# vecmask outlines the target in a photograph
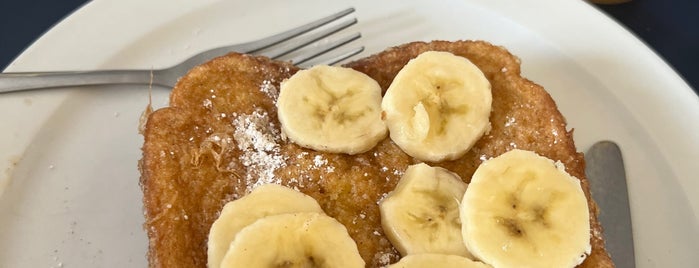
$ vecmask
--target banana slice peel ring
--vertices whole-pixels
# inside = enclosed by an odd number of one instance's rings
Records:
[[[403,256],[426,253],[437,253],[462,256],[473,258],[464,245],[461,233],[461,225],[459,215],[459,203],[468,186],[458,175],[443,168],[429,166],[422,163],[409,166],[393,191],[388,194],[380,203],[381,222],[385,233],[394,246]]]
[[[391,139],[407,154],[422,161],[435,162],[458,159],[471,148],[475,143],[490,127],[489,120],[492,102],[491,85],[481,70],[466,58],[454,55],[448,52],[428,51],[409,61],[398,73],[384,95],[381,106]]]
[[[237,200],[230,202],[225,205],[216,221],[211,226],[208,238],[207,247],[207,263],[208,267],[220,267],[221,262],[229,248],[231,242],[242,229],[260,219],[272,215],[296,212],[312,212],[323,213],[323,211],[315,199],[302,193],[281,185],[273,184],[264,184],[254,189],[251,193]]]
[[[466,246],[475,257],[495,267],[573,267],[581,263],[590,252],[590,231],[589,212],[586,198],[578,180],[566,173],[563,165],[530,151],[515,149],[499,156],[485,161],[476,170],[462,200],[461,210],[462,234]]]
[[[320,213],[290,213],[265,217],[241,230],[231,244],[229,249],[221,264],[221,268],[248,267],[336,267],[361,268],[366,266],[359,253],[356,244],[349,235],[346,228],[335,219]]]
[[[283,132],[290,140],[303,147],[325,152],[337,153],[356,154],[368,151],[387,136],[387,129],[381,118],[381,89],[378,83],[367,75],[349,68],[319,65],[306,70],[301,70],[285,81],[281,83],[281,90],[277,101],[278,117],[281,123]]]

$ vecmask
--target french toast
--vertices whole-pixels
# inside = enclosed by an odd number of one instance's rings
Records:
[[[372,149],[357,155],[326,153],[300,147],[282,137],[275,104],[281,82],[300,70],[291,64],[243,54],[231,53],[196,67],[178,81],[171,94],[170,106],[156,110],[149,115],[144,130],[143,157],[139,163],[145,213],[145,226],[149,239],[148,261],[150,267],[206,267],[207,237],[210,228],[225,204],[243,196],[256,184],[277,183],[294,188],[316,199],[326,214],[336,219],[346,227],[368,267],[382,267],[399,260],[400,255],[387,239],[381,227],[378,202],[393,189],[408,166],[420,162],[406,154],[387,137]],[[585,176],[583,155],[577,151],[573,141],[573,131],[566,128],[566,122],[550,95],[540,86],[520,76],[520,60],[503,48],[481,41],[435,41],[408,43],[344,65],[366,74],[376,80],[385,92],[398,72],[409,60],[426,51],[446,51],[469,59],[484,73],[492,87],[491,129],[463,156],[455,160],[429,164],[443,167],[458,174],[467,183],[480,163],[515,148],[532,151],[564,164],[567,172],[579,179],[588,202],[591,228],[591,253],[579,267],[615,267],[605,249],[600,225],[597,219],[597,208],[590,195],[588,182]]]

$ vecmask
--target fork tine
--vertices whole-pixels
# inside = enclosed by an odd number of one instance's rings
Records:
[[[232,45],[215,48],[201,52],[185,60],[179,64],[173,66],[160,73],[159,77],[165,77],[169,84],[174,85],[178,78],[188,70],[197,65],[216,57],[227,54],[232,51],[243,53],[254,54],[259,51],[288,40],[335,21],[355,11],[355,8],[347,8],[347,9],[306,24],[278,34],[254,41]]]
[[[364,51],[364,46],[362,46],[346,52],[329,59],[322,61],[327,65],[333,65],[344,60],[349,58],[360,53]]]
[[[270,36],[259,40],[246,43],[242,45],[244,51],[238,51],[242,53],[250,53],[264,49],[276,44],[290,39],[339,19],[355,11],[355,8],[349,8],[339,12],[306,24],[281,33]]]
[[[260,54],[270,58],[275,59],[297,50],[319,40],[351,26],[357,23],[357,19],[353,17],[353,19],[346,21],[334,26],[316,33],[314,33],[311,35],[299,37],[299,40],[288,45],[282,46],[271,51],[262,53]]]
[[[317,57],[326,53],[336,48],[353,41],[361,37],[361,33],[355,33],[355,34],[342,38],[327,44],[322,45],[313,51],[310,51],[291,60],[291,64],[297,65]]]

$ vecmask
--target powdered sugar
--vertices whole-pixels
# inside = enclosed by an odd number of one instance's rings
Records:
[[[277,98],[278,100],[279,91],[275,84],[273,80],[264,80],[261,84],[259,88],[260,91],[264,93],[276,103]]]
[[[506,120],[507,119],[504,125],[506,127],[508,127],[514,125],[516,123],[516,119],[514,117],[506,116]]]
[[[385,267],[389,265],[391,262],[392,258],[398,258],[398,257],[395,253],[387,252],[379,252],[373,257],[378,260],[379,265],[381,265],[381,267]]]
[[[553,145],[557,144],[559,141],[559,134],[557,130],[557,129],[553,128],[555,129],[552,129],[551,134],[552,134],[554,138]],[[548,145],[551,146],[551,144]]]
[[[387,197],[388,193],[383,193],[376,202],[377,206],[378,204],[379,206],[382,201],[383,200]]]
[[[234,114],[232,122],[235,127],[234,138],[238,147],[242,152],[239,158],[240,162],[245,166],[247,170],[245,179],[248,185],[247,190],[248,192],[260,185],[270,183],[281,183],[281,180],[274,175],[275,170],[286,165],[286,158],[280,153],[279,136],[279,130],[273,122],[271,122],[267,112],[263,110],[259,109],[248,115],[240,115]]]
[[[322,166],[327,164],[328,163],[327,159],[324,159],[322,155],[316,155],[313,160],[314,164],[314,165],[316,168],[320,168]]]
[[[202,102],[202,104],[205,108],[210,109],[212,108],[212,101],[209,99],[204,99]]]
[[[484,154],[479,157],[479,158],[482,162],[488,160],[488,156]]]

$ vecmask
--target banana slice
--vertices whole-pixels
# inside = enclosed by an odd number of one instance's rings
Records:
[[[473,261],[467,258],[461,256],[441,254],[431,254],[421,254],[409,255],[402,258],[398,262],[387,267],[388,268],[420,268],[429,267],[452,268],[490,268],[492,267],[481,262]]]
[[[440,253],[472,257],[465,246],[461,234],[461,225],[459,217],[459,203],[468,185],[462,181],[459,176],[445,169],[438,167],[431,167],[423,163],[409,166],[393,191],[386,196],[380,203],[381,222],[387,237],[403,256],[424,253]]]
[[[453,160],[463,155],[490,127],[489,117],[491,110],[492,97],[490,83],[479,69],[467,59],[447,52],[427,51],[407,63],[396,76],[387,91],[381,104],[384,115],[384,120],[389,129],[391,139],[407,154],[423,161],[437,162],[444,160]]]
[[[355,154],[367,151],[387,136],[387,129],[381,118],[381,89],[377,82],[368,76],[352,69],[346,68],[320,65],[307,70],[300,71],[281,84],[280,94],[277,101],[278,115],[284,134],[294,142],[303,147],[325,152]]]
[[[209,268],[215,268],[220,267],[220,263],[228,249],[230,244],[240,230],[258,220],[267,216],[295,212],[312,212],[323,213],[323,211],[315,199],[302,193],[280,185],[274,184],[264,184],[256,188],[249,194],[237,200],[227,203],[222,210],[219,217],[212,225],[209,233],[208,240],[207,260]]]
[[[563,165],[529,151],[513,150],[489,160],[481,164],[475,172],[461,204],[461,217],[463,237],[467,247],[476,258],[495,267],[573,267],[581,263],[590,252],[590,227],[588,205],[579,180],[565,172]]]
[[[221,264],[221,268],[236,267],[365,267],[365,263],[359,254],[357,247],[344,226],[333,218],[319,213],[294,213],[269,216],[259,220],[240,231],[232,243]]]

